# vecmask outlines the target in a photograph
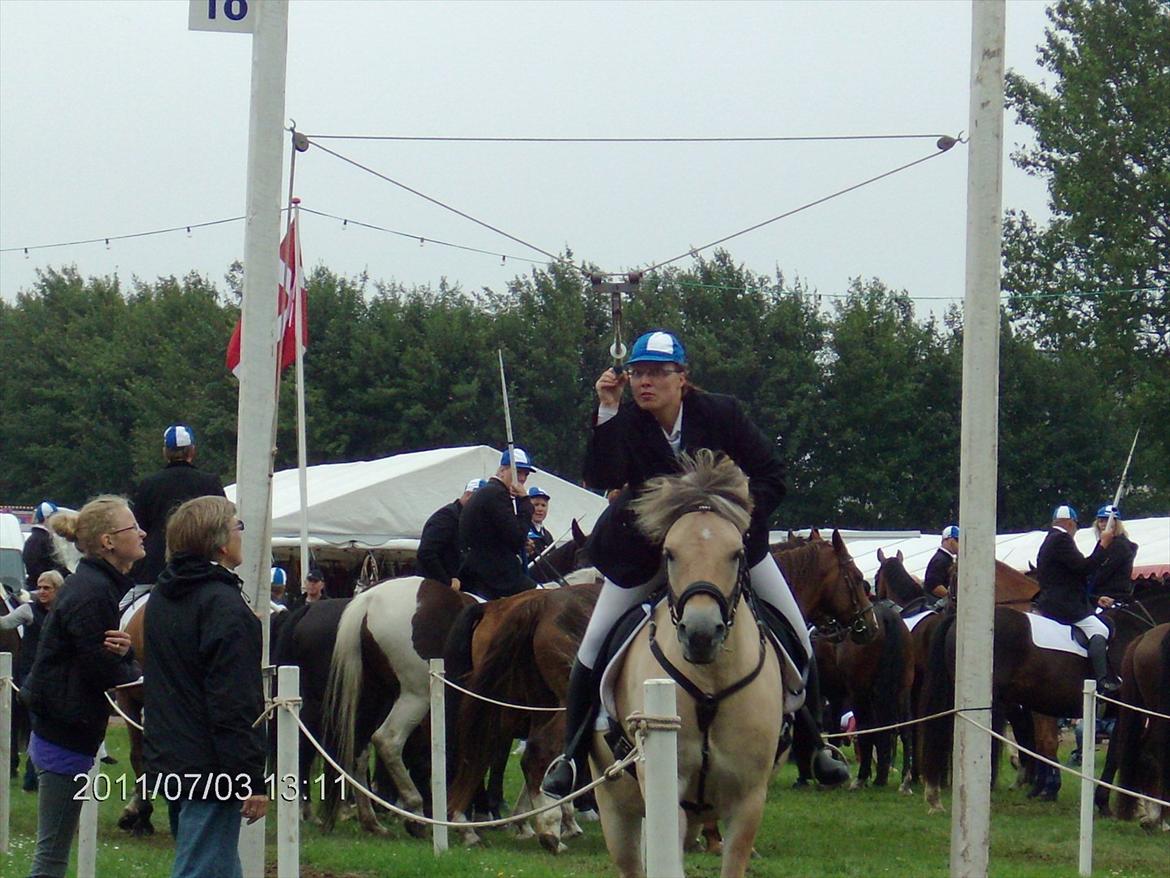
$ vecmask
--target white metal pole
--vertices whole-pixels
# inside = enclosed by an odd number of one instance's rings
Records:
[[[1002,222],[1002,180],[1005,0],[973,0],[967,196],[966,279],[964,303],[960,495],[959,591],[956,670],[956,705],[985,727],[990,724],[996,518],[999,306]],[[991,756],[991,738],[956,715],[950,863],[951,878],[984,878],[988,868]]]
[[[294,704],[276,711],[277,737],[277,776],[280,782],[275,786],[279,793],[277,804],[277,878],[299,878],[300,813],[302,786],[299,770],[299,729],[296,719],[300,705]],[[279,666],[277,673],[277,692],[281,699],[299,699],[299,666]]]
[[[96,758],[88,774],[88,790],[82,805],[79,819],[77,873],[78,878],[95,878],[96,872],[98,802],[94,794],[95,778],[100,774],[100,764]]]
[[[662,878],[683,878],[679,796],[677,734],[675,730],[652,729],[647,732],[645,740],[646,764],[644,836],[646,840],[646,874]],[[645,713],[649,716],[673,717],[677,715],[675,683],[668,679],[645,680],[644,689]]]
[[[243,534],[243,562],[238,571],[244,581],[244,593],[259,616],[263,629],[263,663],[268,658],[271,537],[271,479],[275,417],[276,337],[282,165],[288,11],[287,0],[255,0],[257,18],[253,35],[247,181],[244,293],[242,312],[241,370],[238,409],[237,479],[236,501],[240,518],[250,526]],[[259,875],[264,873],[264,819],[241,829],[240,850],[244,875]]]
[[[1096,720],[1096,691],[1097,685],[1095,679],[1084,679],[1083,684],[1083,701],[1081,763],[1082,773],[1088,778],[1095,778]],[[1090,878],[1092,871],[1094,801],[1095,785],[1089,780],[1081,780],[1080,821],[1079,878]]]
[[[0,652],[0,855],[9,853],[10,812],[11,804],[10,782],[11,738],[12,706],[13,656],[8,652]]]
[[[430,659],[429,664],[430,678],[431,754],[431,776],[432,816],[436,819],[445,819],[447,814],[447,787],[446,783],[447,755],[445,706],[445,664],[443,659]],[[435,824],[433,828],[433,848],[436,856],[448,850],[448,827]]]

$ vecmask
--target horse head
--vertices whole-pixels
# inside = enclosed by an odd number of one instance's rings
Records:
[[[877,626],[864,577],[852,558],[839,532],[834,530],[831,541],[826,541],[817,534],[806,541],[772,552],[795,594],[805,618],[816,625],[821,633],[830,637],[850,635],[855,642],[868,643],[876,636]]]
[[[903,553],[899,549],[895,556],[888,556],[879,548],[877,552],[879,567],[875,584],[875,591],[878,598],[892,601],[900,606],[906,606],[910,601],[923,596],[922,582],[905,570]]]
[[[684,455],[682,474],[651,479],[633,505],[638,527],[654,542],[662,542],[668,605],[685,660],[695,664],[709,664],[715,660],[724,644],[734,620],[748,576],[743,537],[750,522],[752,503],[748,490],[748,479],[730,458],[703,449],[692,458]]]

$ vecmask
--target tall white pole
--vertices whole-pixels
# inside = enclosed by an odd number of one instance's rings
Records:
[[[956,670],[956,705],[985,726],[990,726],[996,522],[999,305],[1002,221],[1002,180],[1005,0],[973,0],[967,201],[966,281],[964,302],[960,496],[959,592]],[[950,868],[951,878],[985,878],[988,866],[991,756],[991,738],[956,715]]]
[[[300,707],[294,705],[289,709],[281,708],[276,713],[277,737],[277,781],[274,786],[277,792],[277,878],[298,878],[300,871],[299,854],[301,797],[303,788],[299,770],[299,728],[296,719]],[[280,666],[277,673],[277,693],[283,699],[296,699],[300,697],[299,666]]]
[[[645,743],[646,765],[644,838],[646,843],[646,874],[663,878],[682,878],[682,835],[680,827],[677,732],[673,730],[652,729],[647,731]],[[653,679],[644,682],[645,713],[649,716],[677,717],[676,684],[670,679]]]
[[[271,535],[271,481],[276,401],[277,286],[278,282],[282,163],[288,11],[287,0],[255,0],[257,17],[253,34],[247,180],[244,293],[242,315],[241,371],[238,409],[237,502],[240,517],[248,526],[243,535],[243,564],[237,569],[244,582],[243,592],[258,613],[263,627],[263,662],[268,661]],[[241,830],[240,849],[244,875],[264,874],[264,819]]]
[[[100,773],[100,764],[96,759],[88,774],[87,793],[83,801],[78,823],[78,843],[77,874],[78,878],[95,878],[96,872],[98,821],[98,801],[94,794],[95,779]]]
[[[1083,684],[1082,737],[1081,752],[1081,771],[1087,778],[1095,778],[1096,726],[1096,679],[1084,679]],[[1080,817],[1079,872],[1080,878],[1090,878],[1092,872],[1094,801],[1095,785],[1091,781],[1081,780]]]
[[[11,652],[0,652],[0,855],[9,854],[10,822],[10,773],[8,769],[11,757],[12,690],[10,684],[13,679],[13,657]]]

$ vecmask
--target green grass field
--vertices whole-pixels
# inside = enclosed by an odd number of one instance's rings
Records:
[[[927,816],[921,796],[903,797],[894,789],[792,791],[794,770],[786,766],[776,779],[756,847],[761,856],[751,866],[752,878],[868,878],[886,875],[902,878],[934,878],[947,875],[950,816]],[[391,824],[391,837],[378,839],[365,836],[349,821],[325,836],[314,825],[302,825],[302,874],[308,878],[372,878],[376,876],[426,876],[430,878],[552,878],[558,876],[609,878],[617,874],[609,863],[598,823],[585,824],[585,837],[569,841],[570,851],[553,858],[532,840],[518,841],[505,831],[490,832],[485,848],[453,849],[436,861],[429,842],[409,838],[400,824]],[[991,873],[996,878],[1064,878],[1077,875],[1079,781],[1067,776],[1057,804],[1030,802],[1022,792],[999,788],[993,794]],[[172,849],[164,807],[155,812],[156,836],[133,840],[115,826],[121,806],[114,796],[100,807],[98,875],[104,878],[159,878],[170,873]],[[1146,835],[1138,825],[1098,820],[1095,833],[1094,875],[1110,878],[1166,878],[1170,873],[1170,834]],[[12,854],[0,862],[0,876],[16,878],[27,876],[35,842],[35,794],[13,789]],[[113,781],[129,770],[125,729],[113,727],[107,741],[120,764],[102,767]],[[718,860],[714,855],[690,854],[685,865],[688,877],[708,878],[718,875]],[[270,819],[269,863],[276,859],[271,837],[274,821]],[[518,783],[514,773],[509,778],[510,796]]]

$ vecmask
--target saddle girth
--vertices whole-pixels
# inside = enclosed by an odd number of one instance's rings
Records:
[[[666,657],[656,639],[656,624],[652,619],[649,623],[648,634],[650,650],[670,678],[695,700],[697,724],[702,734],[701,761],[696,801],[681,801],[681,807],[689,813],[700,814],[711,809],[711,805],[705,801],[705,788],[710,761],[709,732],[721,701],[744,688],[756,679],[762,670],[766,657],[766,633],[762,622],[757,618],[760,643],[760,656],[755,668],[738,681],[716,693],[705,693]]]

